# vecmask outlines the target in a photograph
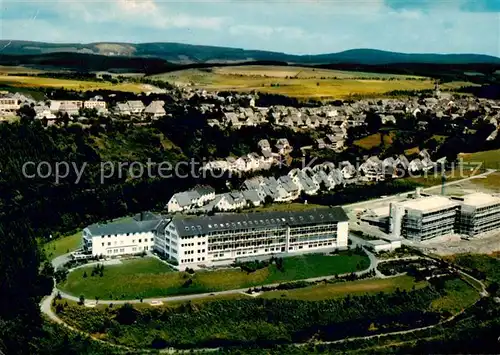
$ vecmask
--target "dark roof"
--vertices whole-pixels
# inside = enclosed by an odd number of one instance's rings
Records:
[[[338,222],[343,222],[348,221],[348,217],[342,207],[334,207],[330,208],[325,208],[313,209],[305,211],[289,212],[290,211],[276,212],[244,213],[238,214],[225,214],[212,216],[190,217],[175,216],[172,221],[178,232],[179,236],[188,236],[204,234],[216,231],[227,230],[231,230],[243,228],[248,229],[256,229],[274,227],[293,226],[311,224]]]
[[[153,219],[141,221],[138,221],[134,219],[130,220],[112,222],[104,224],[94,224],[87,227],[90,232],[93,236],[112,235],[119,234],[136,233],[140,233],[149,232],[157,229],[162,220],[158,218],[159,219]]]

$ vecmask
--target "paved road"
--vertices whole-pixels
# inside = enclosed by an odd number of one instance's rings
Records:
[[[345,205],[342,207],[347,208],[353,208],[361,206],[368,204],[377,203],[385,201],[389,201],[398,197],[402,195],[406,195],[413,192],[408,192],[404,193],[400,193],[377,199],[359,202],[351,204]],[[493,169],[487,169],[489,170],[481,174],[458,180],[445,183],[444,185],[445,187],[450,186],[468,181],[486,176],[497,171]],[[434,186],[422,189],[423,192],[429,191],[441,187],[441,185]]]
[[[243,288],[223,291],[207,293],[163,297],[143,299],[142,302],[149,303],[153,301],[169,302],[180,301],[186,301],[209,297],[212,297],[225,295],[245,293],[250,287]],[[376,268],[378,262],[377,257],[367,250],[365,250],[370,260],[370,265],[367,269],[354,273],[358,276],[362,276],[367,273]],[[141,303],[141,299],[132,299],[130,300],[99,300],[98,304],[114,304],[137,303]],[[311,278],[296,281],[316,282],[317,281],[334,279],[339,276],[348,276],[350,273],[340,275],[333,275]],[[75,301],[79,301],[79,297],[76,297],[58,289],[56,289],[54,295],[58,293],[64,298]],[[283,283],[278,283],[262,285],[260,286],[272,287],[276,287]]]

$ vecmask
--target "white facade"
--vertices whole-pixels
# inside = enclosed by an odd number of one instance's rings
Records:
[[[155,233],[151,232],[117,234],[99,235],[92,235],[88,228],[83,229],[84,249],[91,250],[93,256],[100,256],[109,257],[125,255],[136,254],[153,250]]]
[[[7,111],[11,112],[16,111],[20,108],[20,103],[18,99],[14,98],[7,97],[3,97],[1,98],[0,99],[0,111]]]
[[[84,104],[84,108],[93,109],[102,109],[106,110],[106,102],[104,101],[95,101],[89,100],[91,101],[85,101]]]
[[[195,267],[229,264],[239,259],[254,258],[258,256],[267,256],[311,252],[320,252],[331,250],[348,248],[348,219],[343,210],[339,207],[330,209],[322,209],[300,212],[283,212],[225,215],[184,219],[175,217],[166,226],[163,234],[156,236],[155,250],[168,259],[176,260],[181,270],[187,267]]]

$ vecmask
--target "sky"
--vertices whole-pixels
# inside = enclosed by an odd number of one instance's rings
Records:
[[[411,53],[470,53],[487,54],[500,57],[500,0],[270,0],[74,0],[0,0],[0,38],[7,40],[25,40],[51,42],[87,43],[96,42],[174,42],[277,51],[296,54],[309,54],[330,53],[357,48],[370,48]]]

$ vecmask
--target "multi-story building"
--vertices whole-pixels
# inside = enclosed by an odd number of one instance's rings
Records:
[[[431,196],[429,197],[423,197],[398,203],[391,204],[390,209],[390,230],[395,237],[403,237],[410,240],[417,241],[423,241],[435,237],[454,233],[459,204],[445,197],[439,196]]]
[[[7,96],[5,97],[0,97],[0,111],[10,112],[14,112],[20,108],[20,101],[16,98],[11,96]]]
[[[462,197],[460,204],[460,215],[457,227],[459,233],[467,236],[472,237],[478,234],[492,230],[500,227],[500,197],[498,197],[483,193],[473,193]]]
[[[161,217],[151,213],[140,213],[131,220],[125,220],[112,222],[104,224],[94,224],[87,227],[83,230],[83,248],[84,252],[92,254],[94,256],[102,256],[107,257],[125,255],[136,254],[153,250],[155,236],[164,221]]]
[[[105,110],[107,109],[107,105],[105,101],[95,100],[88,100],[83,103],[83,107],[89,109]]]
[[[236,260],[242,260],[265,256],[284,255],[292,253],[319,252],[347,248],[348,242],[348,218],[341,206],[298,212],[270,212],[193,217],[188,218],[176,215],[166,222],[166,228],[156,235],[155,242],[155,251],[167,258],[177,261],[179,268],[230,264]]]

